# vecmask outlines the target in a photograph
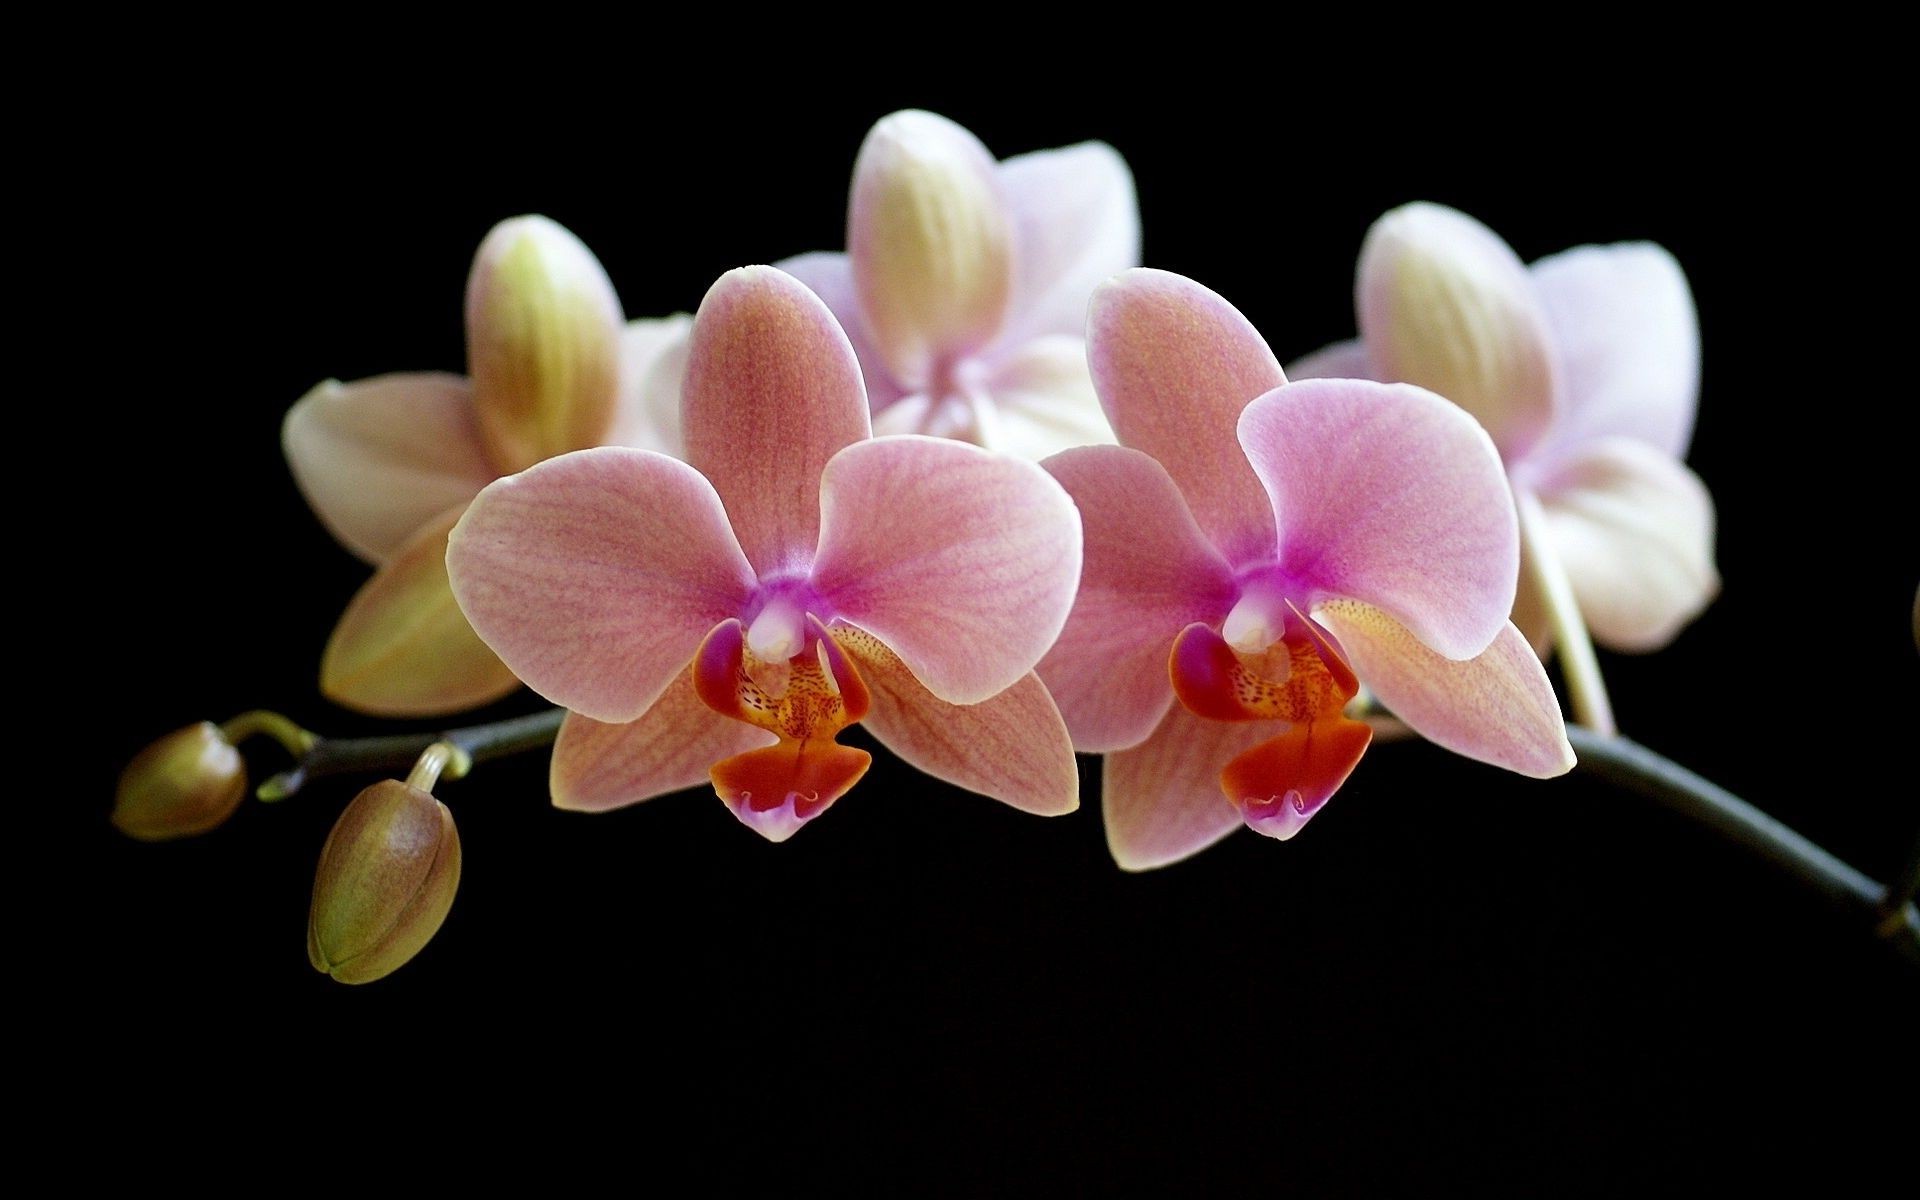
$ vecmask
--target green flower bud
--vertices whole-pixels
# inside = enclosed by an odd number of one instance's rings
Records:
[[[345,809],[324,846],[317,871],[308,927],[308,953],[314,968],[343,983],[355,984],[380,979],[410,960],[436,934],[452,904],[460,876],[461,848],[450,811],[425,790],[389,779],[368,787]]]
[[[111,821],[121,832],[141,840],[158,841],[201,834],[220,825],[234,812],[247,793],[248,778],[242,757],[218,726],[205,721],[170,733],[143,749],[120,775]]]

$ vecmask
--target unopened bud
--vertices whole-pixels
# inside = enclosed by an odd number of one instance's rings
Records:
[[[316,969],[343,983],[356,984],[379,979],[411,960],[437,932],[450,909],[459,880],[461,859],[459,839],[450,811],[425,790],[392,779],[369,786],[344,810],[324,846],[316,876],[308,928],[309,959]]]
[[[218,726],[205,721],[170,733],[142,750],[121,773],[111,822],[123,833],[142,840],[157,841],[201,834],[221,824],[234,812],[246,794],[248,779],[242,757]]]

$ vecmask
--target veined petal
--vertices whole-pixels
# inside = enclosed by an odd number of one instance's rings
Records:
[[[1307,355],[1288,365],[1285,370],[1287,380],[1295,382],[1310,379],[1379,379],[1373,368],[1364,343],[1357,338],[1331,344]]]
[[[327,643],[321,663],[321,690],[330,700],[361,712],[390,717],[436,716],[466,710],[497,700],[519,688],[519,681],[473,630],[457,606],[449,584],[446,563],[447,537],[467,506],[460,503],[424,525],[353,597]]]
[[[1140,221],[1133,177],[1122,155],[1105,143],[1089,142],[1011,157],[998,165],[998,176],[1014,218],[1018,265],[1010,322],[1002,343],[1010,345],[1028,337],[1052,333],[1084,338],[1089,300],[1095,288],[1110,276],[1140,263]]]
[[[1671,254],[1652,242],[1581,247],[1539,260],[1530,269],[1559,348],[1565,401],[1551,439],[1554,447],[1571,450],[1594,438],[1616,435],[1638,439],[1677,458],[1684,454],[1691,437],[1698,399],[1700,350],[1696,309],[1685,275]]]
[[[987,343],[1003,324],[1013,289],[1013,226],[991,156],[972,134],[947,118],[910,109],[881,119],[869,133],[857,157],[849,207],[848,249],[855,283],[870,334],[892,373],[906,387],[925,385],[938,359],[959,355]]]
[[[1143,452],[1115,446],[1079,448],[1054,456],[1042,464],[1062,484],[1079,509],[1083,526],[1084,556],[1079,589],[1064,629],[1037,669],[1054,696],[1079,751],[1101,753],[1139,744],[1159,725],[1173,699],[1167,660],[1176,636],[1192,622],[1218,622],[1236,598],[1231,569],[1206,540],[1165,468]]]
[[[449,507],[467,502],[497,475],[482,445],[468,380],[445,373],[398,373],[345,384],[329,379],[310,391],[289,410],[282,427],[283,448],[297,486],[327,529],[352,553],[376,565],[386,560],[424,523]]]
[[[1055,704],[1037,675],[1028,673],[1004,691],[974,705],[953,705],[936,697],[921,684],[894,653],[868,632],[843,624],[832,633],[855,660],[871,694],[871,706],[863,721],[872,734],[910,765],[927,774],[1038,815],[1062,815],[1078,808],[1078,775],[1071,740]]]
[[[469,363],[482,436],[494,463],[503,472],[517,471],[556,454],[599,445],[612,425],[621,387],[622,309],[602,266],[577,236],[544,216],[524,216],[501,222],[488,234],[477,253],[468,282],[466,310]]]
[[[1557,700],[1539,659],[1518,630],[1508,622],[1485,651],[1464,663],[1439,656],[1383,610],[1348,599],[1323,604],[1314,613],[1340,640],[1361,680],[1385,706],[1425,738],[1465,756],[1536,778],[1555,777],[1571,769],[1575,762]]]
[[[603,811],[709,783],[709,772],[716,763],[778,741],[769,731],[716,714],[700,700],[694,689],[691,670],[684,670],[641,717],[626,724],[605,724],[570,712],[554,746],[550,778],[551,795],[557,808],[582,811]]]
[[[1085,341],[1079,336],[1056,335],[1032,339],[1001,363],[987,385],[992,397],[993,431],[986,447],[1036,460],[1072,447],[1111,443],[1115,440],[1097,396],[1087,364]]]
[[[800,281],[770,266],[731,270],[712,286],[696,314],[683,390],[685,459],[713,483],[747,558],[762,576],[803,567],[820,529],[819,489],[823,465],[839,450],[871,435],[859,364],[847,338],[825,303]]]
[[[930,692],[952,704],[975,704],[1007,688],[1028,673],[1057,638],[1071,605],[1081,565],[1081,531],[1074,505],[1060,485],[1036,465],[955,441],[903,435],[851,445],[828,462],[821,484],[821,534],[811,582],[835,615],[870,632],[892,649]]]
[[[1096,290],[1091,304],[1088,355],[1095,386],[1119,442],[1156,458],[1178,485],[1200,527],[1231,563],[1260,559],[1272,554],[1275,540],[1272,512],[1252,470],[1238,450],[1234,432],[1241,412],[1250,400],[1286,381],[1266,342],[1230,303],[1194,281],[1172,273],[1144,268],[1127,271]]]
[[[1501,462],[1485,431],[1466,413],[1437,396],[1411,385],[1348,380],[1309,380],[1287,385],[1253,401],[1239,421],[1240,442],[1269,495],[1281,534],[1281,567],[1318,595],[1350,597],[1384,609],[1433,649],[1450,658],[1468,658],[1484,649],[1506,622],[1514,600],[1519,550],[1518,521]]]
[[[613,422],[604,439],[605,444],[651,450],[674,457],[685,457],[681,425],[681,389],[687,362],[692,316],[681,312],[664,318],[629,321],[621,337],[621,384],[619,400]]]
[[[1552,544],[1569,576],[1579,608],[1594,638],[1613,649],[1642,652],[1662,648],[1716,596],[1720,585],[1713,554],[1715,514],[1711,496],[1697,476],[1660,450],[1639,441],[1610,436],[1565,459],[1543,482],[1540,493]]]
[[[775,262],[774,266],[802,282],[824,302],[836,318],[854,349],[860,363],[871,411],[877,413],[905,394],[890,372],[868,333],[855,288],[850,260],[846,254],[835,252],[811,252]]]
[[[1374,223],[1363,246],[1358,272],[1357,303],[1360,333],[1382,377],[1427,387],[1471,412],[1486,428],[1509,461],[1515,461],[1537,441],[1550,424],[1555,404],[1555,357],[1545,310],[1526,270],[1509,246],[1484,225],[1459,211],[1433,204],[1415,203],[1391,211]]]
[[[1128,871],[1143,871],[1180,861],[1211,845],[1243,825],[1242,813],[1222,791],[1221,773],[1231,761],[1277,733],[1281,726],[1273,722],[1226,722],[1201,719],[1175,704],[1149,738],[1138,746],[1106,755],[1103,776],[1103,809],[1109,848],[1118,865]]]
[[[624,722],[639,718],[685,668],[711,627],[739,612],[757,581],[729,527],[719,498],[705,479],[684,463],[647,451],[608,447],[560,456],[487,487],[452,531],[447,560],[455,597],[478,633],[531,688],[555,702],[599,721]]]

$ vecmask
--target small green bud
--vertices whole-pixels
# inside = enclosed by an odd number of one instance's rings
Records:
[[[205,833],[224,822],[246,796],[248,780],[245,765],[236,748],[213,722],[200,722],[169,734],[146,747],[128,765],[119,778],[111,821],[121,832],[141,840],[160,841]]]
[[[451,812],[425,790],[389,779],[366,788],[346,807],[323,848],[316,876],[308,928],[308,954],[314,968],[343,983],[356,984],[382,978],[412,959],[436,933],[449,911],[459,879],[462,854]]]

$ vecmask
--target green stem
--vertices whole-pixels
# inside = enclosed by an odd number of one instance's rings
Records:
[[[1605,736],[1617,734],[1617,728],[1594,648],[1567,575],[1547,535],[1545,514],[1537,498],[1523,488],[1514,490],[1523,547],[1523,556],[1551,623],[1555,646],[1566,682],[1575,721]]]
[[[294,796],[310,781],[335,775],[410,771],[429,750],[443,742],[450,749],[449,765],[457,765],[462,755],[472,764],[553,744],[565,712],[560,708],[494,723],[441,731],[354,739],[316,739],[293,767],[265,781],[256,793],[262,801],[274,802]],[[448,773],[451,779],[464,773],[464,767]]]
[[[317,735],[303,728],[284,715],[268,710],[251,710],[234,717],[218,728],[229,743],[236,744],[256,734],[268,736],[280,744],[297,759],[306,754],[319,739]]]

